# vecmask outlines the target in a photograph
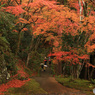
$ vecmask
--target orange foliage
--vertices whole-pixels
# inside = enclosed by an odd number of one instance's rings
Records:
[[[21,14],[25,12],[22,8],[22,6],[20,5],[16,6],[8,6],[6,9],[6,11],[15,15],[15,16],[19,16]]]
[[[19,27],[21,27],[19,23],[28,24],[32,25],[31,26],[32,31],[33,29],[33,34],[35,35],[39,35],[41,34],[45,36],[46,37],[49,37],[49,38],[46,39],[50,40],[48,39],[54,38],[53,41],[53,45],[57,47],[59,46],[57,45],[60,45],[62,41],[60,39],[62,35],[62,33],[64,33],[69,34],[69,33],[73,36],[78,35],[78,31],[80,28],[79,19],[79,15],[75,13],[77,12],[71,10],[67,7],[66,7],[63,5],[55,5],[57,4],[56,0],[33,0],[33,2],[28,3],[28,0],[22,0],[22,2],[19,1],[21,0],[16,0],[18,2],[15,2],[16,1],[14,0],[10,2],[13,2],[18,3],[16,4],[13,3],[13,6],[9,6],[5,8],[7,12],[11,13],[18,17],[19,18],[16,23],[16,26],[18,23]],[[47,31],[54,31],[54,33],[53,34],[49,33],[47,34],[46,30]],[[57,32],[57,36],[55,37],[53,36],[55,32],[56,34]],[[26,31],[27,29],[25,28],[20,31]],[[51,36],[51,38],[50,37],[49,36]]]
[[[90,53],[94,52],[95,50],[95,31],[90,37],[88,42],[86,43],[85,47],[87,48],[87,52]]]
[[[87,48],[88,53],[91,53],[95,51],[95,44],[91,45],[90,44]]]
[[[72,10],[64,5],[57,5],[57,4],[56,0],[33,0],[33,2],[27,2],[30,0],[22,0],[22,2],[19,1],[21,0],[11,0],[11,1],[13,5],[9,6],[5,8],[7,12],[11,13],[18,17],[18,21],[17,19],[16,25],[18,24],[21,29],[21,23],[24,24],[28,24],[30,25],[32,30],[32,34],[35,36],[36,35],[41,35],[41,34],[46,37],[46,41],[51,41],[52,39],[53,51],[54,52],[53,56],[57,56],[55,58],[55,60],[58,59],[70,62],[73,64],[80,64],[79,59],[81,59],[85,60],[89,58],[85,55],[79,56],[78,52],[80,51],[78,49],[77,51],[74,47],[74,51],[72,51],[72,48],[68,46],[69,50],[69,52],[60,52],[61,48],[60,49],[62,42],[61,37],[62,39],[62,34],[69,34],[72,36],[80,35],[82,33],[85,32],[88,37],[90,37],[88,42],[86,43],[85,47],[87,47],[88,52],[93,52],[95,49],[95,43],[92,44],[92,42],[95,38],[95,18],[94,16],[95,12],[93,11],[89,12],[90,8],[91,10],[90,5],[87,9],[87,15],[89,16],[85,17],[84,18],[83,11],[81,15],[82,19],[81,24],[79,17],[80,17],[79,10],[79,5],[77,0],[68,0],[70,7],[74,7],[76,9]],[[88,1],[90,0],[85,0],[83,1],[88,3],[88,5],[95,3],[93,2]],[[82,11],[83,9],[83,4],[82,0],[80,0],[81,1]],[[26,31],[27,30],[25,26],[22,30],[22,31]],[[7,3],[7,0],[3,0],[5,1],[1,3]],[[67,48],[66,44],[64,47],[65,48]],[[47,31],[51,31],[54,33],[49,32]],[[80,32],[78,31],[81,31],[81,33]],[[90,14],[91,12],[91,16]],[[15,2],[16,1],[18,2]]]
[[[20,31],[28,31],[28,29],[26,28],[24,28]]]
[[[89,63],[87,63],[87,66],[90,67],[90,66],[94,68],[95,68],[95,66]]]
[[[71,51],[70,52],[60,51],[59,52],[56,52],[52,54],[50,53],[49,56],[55,56],[55,58],[54,58],[53,62],[57,63],[57,60],[64,60],[64,62],[69,63],[70,65],[73,64],[73,65],[76,65],[77,64],[81,65],[80,60],[79,59],[86,60],[89,59],[89,56],[88,55],[82,55],[82,56],[80,56]],[[55,60],[55,61],[54,61]]]
[[[13,32],[19,32],[17,30],[13,30]]]
[[[89,59],[89,55],[83,55],[78,57],[81,59],[86,59],[84,60]]]

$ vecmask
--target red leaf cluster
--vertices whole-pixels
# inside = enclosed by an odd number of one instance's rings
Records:
[[[87,63],[87,66],[89,67],[92,66],[90,67],[95,68],[95,66],[89,63]]]
[[[52,54],[50,52],[49,56],[54,56],[56,58],[54,60],[63,60],[63,61],[68,63],[69,62],[71,64],[75,65],[76,64],[80,64],[81,66],[80,59],[85,60],[89,59],[89,56],[88,55],[84,55],[80,56],[71,51],[69,52],[65,51],[67,52],[63,51],[58,51],[60,52],[56,52]],[[56,61],[54,61],[54,62],[55,62]]]
[[[25,66],[25,63],[23,61],[19,60],[19,64],[17,64],[17,66],[19,70],[18,69],[17,74],[20,74],[21,77],[29,77],[29,76],[25,71],[24,73],[24,68],[28,68]]]
[[[16,79],[14,79],[5,84],[0,85],[0,95],[4,95],[3,91],[4,92],[6,91],[10,88],[16,87],[15,88],[23,86],[26,82],[30,81],[30,79],[24,80],[23,81]]]
[[[0,85],[0,95],[1,95],[5,94],[3,92],[7,91],[7,89],[14,87],[20,87],[24,85],[24,84],[30,80],[29,78],[26,80],[21,81],[21,80],[16,79],[19,73],[20,75],[20,77],[28,77],[29,76],[25,71],[24,73],[24,68],[26,68],[24,62],[20,60],[19,59],[19,64],[17,64],[17,66],[19,70],[18,70],[16,75],[10,77],[12,77],[12,80],[5,84]]]

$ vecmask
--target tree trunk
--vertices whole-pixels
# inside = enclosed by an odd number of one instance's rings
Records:
[[[94,68],[92,68],[90,75],[90,80],[92,78],[94,70]]]
[[[90,63],[93,65],[95,65],[95,52],[92,52],[94,53],[90,55]],[[90,79],[94,76],[93,75],[95,68],[92,67],[90,70],[90,75],[89,79]]]
[[[32,38],[30,46],[28,53],[26,64],[26,66],[28,66],[30,58],[31,53],[33,46],[34,36],[32,34]]]
[[[79,77],[84,65],[84,61],[82,65],[79,65],[78,69],[77,70],[77,78],[79,78]]]
[[[89,70],[90,68],[88,66],[88,78],[90,81],[90,74]]]
[[[82,16],[82,11],[81,0],[79,0],[79,4],[80,10],[80,24],[81,22],[82,18],[81,14]]]
[[[65,71],[66,65],[65,63],[62,69],[63,70],[62,73],[63,71],[63,76],[65,76]]]
[[[74,72],[73,64],[70,68],[71,79],[72,81],[74,77],[74,73],[73,70]]]
[[[19,32],[18,35],[18,40],[17,47],[15,55],[17,56],[17,54],[18,54],[21,41],[20,38],[21,40],[21,32]]]
[[[28,53],[27,62],[26,61],[26,65],[27,67],[30,59],[30,54],[32,53]]]
[[[83,4],[83,8],[84,16],[87,17],[87,2],[85,2],[82,0]]]
[[[62,74],[62,64],[58,59],[58,73],[59,75]]]
[[[39,45],[40,41],[40,37],[39,36],[35,45],[35,51],[36,51]]]
[[[85,72],[84,79],[87,79],[87,66],[85,66]]]

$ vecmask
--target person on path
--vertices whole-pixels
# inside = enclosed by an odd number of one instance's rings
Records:
[[[45,56],[44,61],[44,65],[47,65],[47,58]]]
[[[45,56],[44,61],[44,72],[46,70],[47,64],[47,58]]]
[[[51,67],[51,60],[49,56],[49,67]]]
[[[41,65],[41,68],[43,72],[44,70],[44,63],[39,64]]]

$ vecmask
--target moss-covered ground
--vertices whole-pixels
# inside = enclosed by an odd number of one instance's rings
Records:
[[[58,76],[60,77],[56,76],[56,80],[63,85],[70,88],[74,88],[79,90],[87,94],[87,95],[95,95],[95,94],[93,94],[93,88],[95,88],[95,84],[92,84],[90,81],[81,79],[77,79],[71,80],[71,78],[65,78]]]
[[[18,88],[11,88],[7,90],[9,91],[5,92],[5,95],[35,95],[35,94],[39,95],[45,93],[43,94],[47,94],[48,93],[41,88],[40,87],[39,83],[38,83],[33,79],[32,79],[29,81],[24,85]]]

